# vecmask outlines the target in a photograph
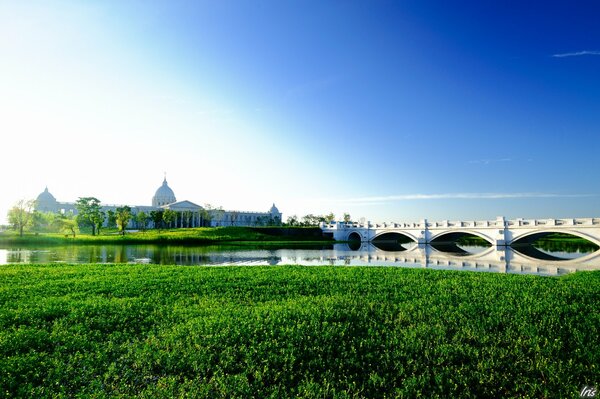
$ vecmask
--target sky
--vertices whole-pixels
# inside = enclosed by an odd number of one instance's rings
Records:
[[[386,221],[451,220],[463,219],[600,217],[598,176],[600,161],[600,4],[596,1],[359,1],[323,0],[100,1],[0,1],[0,155],[1,163],[0,220],[18,199],[34,199],[46,187],[60,201],[74,201],[79,197],[94,196],[107,204],[148,205],[165,176],[178,199],[236,210],[267,211],[274,202],[286,218],[292,215],[335,213],[339,220],[347,212],[356,220]]]

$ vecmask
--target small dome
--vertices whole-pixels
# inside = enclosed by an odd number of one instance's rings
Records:
[[[160,206],[176,202],[176,198],[173,191],[168,185],[165,177],[162,185],[157,189],[153,198],[152,199],[152,205],[157,207]]]
[[[272,207],[270,209],[269,213],[274,214],[278,214],[280,213],[277,207],[276,207],[274,203],[273,203]]]

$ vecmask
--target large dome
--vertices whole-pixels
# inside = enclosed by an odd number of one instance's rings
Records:
[[[39,211],[48,212],[55,212],[58,204],[56,198],[49,192],[47,186],[44,191],[37,196],[35,203],[35,209]]]
[[[176,198],[174,193],[168,185],[165,177],[162,185],[157,189],[155,194],[152,200],[152,206],[158,207],[176,202]]]

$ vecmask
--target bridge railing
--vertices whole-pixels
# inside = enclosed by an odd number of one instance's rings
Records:
[[[525,226],[529,226],[533,227],[538,226],[572,226],[581,225],[585,226],[587,225],[591,226],[600,224],[600,218],[571,218],[567,219],[523,219],[507,220],[507,225],[520,227]]]

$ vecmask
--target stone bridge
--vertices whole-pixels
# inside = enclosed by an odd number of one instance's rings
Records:
[[[325,235],[329,235],[338,241],[353,241],[370,242],[376,240],[394,240],[398,235],[402,235],[419,244],[449,243],[454,242],[462,236],[469,235],[477,236],[496,246],[507,246],[517,244],[527,244],[549,234],[556,233],[564,233],[583,238],[595,244],[600,246],[600,218],[544,219],[516,219],[508,220],[503,217],[499,217],[495,220],[477,221],[451,221],[431,222],[424,220],[417,223],[349,223],[343,222],[321,223],[320,227]]]

